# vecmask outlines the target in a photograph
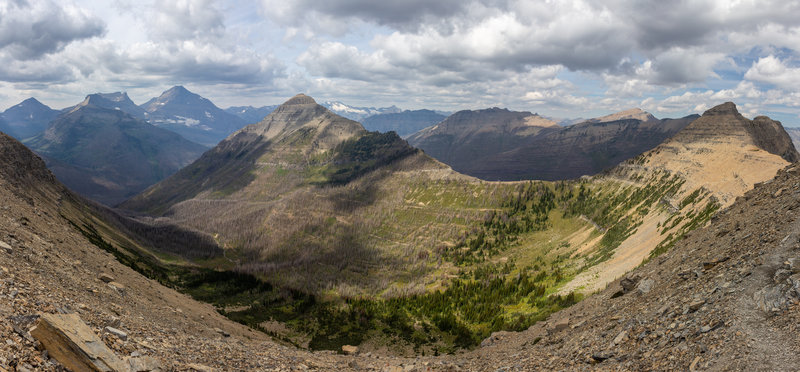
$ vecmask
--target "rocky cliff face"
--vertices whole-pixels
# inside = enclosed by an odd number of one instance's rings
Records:
[[[739,197],[759,183],[772,179],[778,171],[791,163],[778,154],[795,159],[797,155],[793,147],[787,148],[786,144],[791,145],[790,140],[778,123],[765,118],[759,119],[762,124],[755,124],[740,115],[732,103],[726,103],[706,111],[703,116],[694,121],[673,137],[653,149],[623,163],[603,174],[598,179],[621,180],[632,183],[655,174],[662,174],[677,179],[680,185],[673,195],[662,200],[668,211],[653,209],[625,242],[620,245],[610,259],[581,273],[561,290],[568,291],[581,287],[593,290],[602,288],[609,282],[639,265],[657,247],[667,245],[671,237],[682,236],[685,232],[675,228],[677,222],[671,224],[667,222],[675,219],[675,213],[692,204],[702,195],[714,205],[721,208],[728,207]],[[773,152],[768,151],[756,144],[763,144]],[[698,216],[699,210],[691,213]]]
[[[13,186],[11,190],[21,196],[26,196],[24,190],[28,190],[32,192],[41,192],[46,191],[49,193],[62,191],[62,187],[58,183],[52,173],[47,169],[43,160],[39,157],[34,155],[23,145],[15,139],[5,134],[0,133],[0,177],[8,184]]]

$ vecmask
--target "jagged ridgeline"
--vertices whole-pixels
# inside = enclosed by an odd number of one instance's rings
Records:
[[[214,259],[194,260],[199,266],[224,271],[181,273],[177,284],[196,297],[214,303],[231,318],[315,349],[338,349],[341,345],[368,342],[373,348],[393,342],[427,352],[447,352],[474,345],[495,330],[521,330],[541,319],[627,272],[652,255],[665,250],[689,231],[706,223],[719,208],[757,183],[770,178],[797,152],[779,143],[756,141],[752,133],[781,132],[779,123],[762,120],[760,126],[730,111],[721,116],[711,110],[688,129],[697,132],[720,121],[732,124],[733,141],[724,131],[718,136],[681,136],[604,174],[573,181],[486,182],[462,175],[413,148],[394,134],[370,133],[353,121],[335,115],[305,95],[297,95],[260,122],[243,128],[203,155],[199,160],[122,205],[131,210],[154,214],[215,236],[225,254]],[[742,162],[728,165],[725,172],[744,166],[760,169],[753,177],[708,179],[698,176],[704,168],[735,155]],[[669,162],[679,158],[697,168],[692,173]],[[274,326],[276,320],[289,328]]]

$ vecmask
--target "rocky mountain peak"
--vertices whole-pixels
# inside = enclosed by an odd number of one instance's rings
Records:
[[[115,92],[111,93],[96,93],[87,95],[85,99],[75,107],[81,107],[91,105],[108,109],[120,111],[124,112],[134,117],[141,119],[145,119],[145,111],[131,100],[125,92]],[[73,108],[70,112],[75,110]]]
[[[301,128],[305,128],[316,131],[315,138],[315,146],[324,143],[333,144],[364,130],[360,123],[342,117],[317,104],[313,98],[303,94],[299,94],[286,101],[260,122],[246,127],[239,131],[259,135],[269,139],[287,135]],[[235,137],[238,132],[230,136]],[[326,149],[329,146],[321,146]]]
[[[177,85],[164,92],[163,95],[168,96],[175,96],[192,94],[189,90],[184,87],[180,85]]]
[[[638,120],[646,122],[653,120],[657,120],[653,115],[639,108],[635,108],[631,109],[625,110],[601,117],[588,120],[591,122],[596,122],[600,123],[621,120]]]
[[[175,86],[165,91],[158,97],[154,98],[142,105],[142,108],[151,113],[157,111],[167,104],[179,105],[181,106],[192,105],[203,106],[204,109],[213,105],[206,99],[188,90],[182,86]]]
[[[750,120],[741,115],[738,111],[735,104],[731,102],[726,102],[708,110],[699,118],[693,122],[676,135],[671,141],[685,144],[695,142],[745,144],[753,145],[772,154],[778,155],[790,162],[797,161],[800,157],[793,145],[791,139],[782,126],[780,122],[772,120],[765,116],[759,116],[754,120]]]
[[[24,100],[15,106],[24,107],[41,107],[45,106],[45,105],[33,97]]]
[[[704,112],[703,116],[724,115],[739,115],[736,105],[732,102],[726,102],[716,106]]]
[[[286,101],[282,106],[303,105],[316,104],[316,101],[311,97],[304,94],[300,93]]]
[[[48,111],[52,110],[51,108],[42,103],[34,97],[30,97],[6,110],[6,113],[10,114],[15,113],[23,113],[26,115],[39,111]]]

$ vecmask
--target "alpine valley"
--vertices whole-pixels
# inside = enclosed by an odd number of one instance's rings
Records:
[[[0,134],[0,197],[3,201],[0,223],[0,306],[8,320],[0,328],[0,367],[26,365],[34,369],[81,368],[80,359],[116,370],[288,370],[295,367],[328,370],[567,370],[591,368],[633,370],[788,368],[800,366],[796,357],[798,249],[797,202],[800,155],[780,123],[763,116],[746,119],[731,101],[682,119],[657,119],[638,108],[563,127],[539,115],[496,108],[459,112],[437,120],[427,111],[412,121],[439,120],[404,140],[394,131],[370,131],[299,93],[256,122],[235,116],[258,110],[242,106],[223,111],[178,86],[139,108],[123,94],[93,95],[56,117],[45,131],[24,141],[44,157],[44,161],[12,137]],[[151,185],[112,209],[84,199],[60,183],[91,197],[93,188],[139,183]],[[192,138],[213,146],[209,151],[163,128],[213,128],[214,136],[234,130],[217,144],[211,136]],[[186,125],[157,117],[192,118],[182,108],[207,104],[208,124]],[[125,147],[133,141],[166,144],[170,152],[144,146]],[[387,128],[401,118],[373,120]],[[49,351],[45,359],[36,344]]]

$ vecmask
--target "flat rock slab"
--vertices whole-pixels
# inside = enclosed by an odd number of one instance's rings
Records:
[[[93,331],[82,321],[78,315],[74,314],[43,314],[34,328],[30,331],[31,335],[45,347],[50,355],[61,363],[67,369],[75,371],[128,371],[129,367],[111,351]]]

